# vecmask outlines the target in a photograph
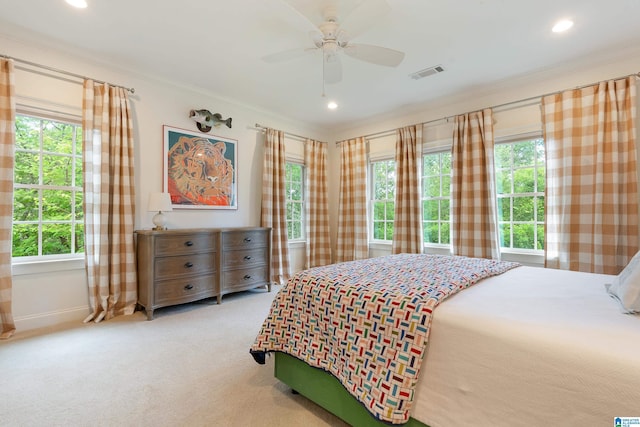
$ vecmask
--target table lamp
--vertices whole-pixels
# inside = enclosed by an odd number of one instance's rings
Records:
[[[150,193],[148,205],[148,211],[153,212],[158,212],[154,216],[152,221],[157,226],[152,229],[154,230],[166,230],[166,218],[162,212],[172,211],[172,206],[170,197],[170,193]]]

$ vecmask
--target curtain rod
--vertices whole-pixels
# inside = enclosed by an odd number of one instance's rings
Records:
[[[70,72],[60,69],[17,58],[2,54],[0,54],[0,58],[11,59],[16,62],[35,67],[43,69],[49,71],[81,79],[87,79],[92,80],[97,83],[104,84],[108,84],[115,87],[119,87],[124,89],[132,94],[135,94],[135,89],[122,86],[99,80],[93,79],[89,77]],[[31,71],[30,70],[22,68],[27,71]],[[74,81],[72,83],[80,83]]]
[[[285,131],[284,134],[289,137],[293,139],[297,139],[301,141],[302,142],[306,142],[306,140],[311,139],[313,138],[310,138],[288,132]],[[261,131],[265,131],[268,128],[256,122],[253,128],[253,129]],[[322,143],[326,143],[323,141],[319,141],[315,141]]]
[[[544,97],[564,92],[564,91],[568,89],[564,89],[537,96],[531,97],[483,108],[483,109],[490,108],[493,110],[503,108],[507,110],[511,107],[515,108],[525,106],[532,105],[540,101]],[[364,138],[369,139],[384,136],[388,136],[394,134],[397,129],[391,129],[361,136]],[[413,125],[417,127],[432,124],[441,121],[447,122],[457,116],[457,115],[448,116],[415,124]],[[637,72],[606,80],[619,80],[633,76],[640,77],[640,72]],[[568,90],[578,90],[601,83],[599,82],[582,85]],[[335,142],[337,146],[350,138]],[[468,114],[469,112],[462,114]]]

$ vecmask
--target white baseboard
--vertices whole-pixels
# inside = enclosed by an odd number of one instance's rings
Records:
[[[89,313],[89,306],[80,306],[82,307],[77,307],[25,316],[14,317],[14,321],[16,325],[16,333],[23,331],[54,327],[66,323],[75,322],[82,323]]]

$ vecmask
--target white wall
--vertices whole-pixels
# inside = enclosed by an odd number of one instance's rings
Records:
[[[213,129],[209,134],[237,140],[238,168],[237,172],[238,210],[177,210],[167,213],[169,228],[248,226],[259,225],[262,181],[263,134],[252,128],[256,123],[321,140],[327,140],[327,136],[316,130],[266,112],[218,98],[214,94],[204,93],[195,88],[184,87],[110,66],[89,62],[78,56],[55,50],[43,44],[20,40],[0,34],[1,54],[136,89],[130,97],[133,113],[136,162],[135,166],[136,198],[135,228],[151,228],[153,213],[145,211],[149,194],[163,189],[163,124],[197,132],[196,124],[188,117],[189,109],[205,108],[233,119],[233,128],[221,127]],[[82,262],[30,265],[14,265],[13,312],[18,330],[44,327],[64,321],[82,321],[89,312],[85,274]],[[24,111],[24,104],[80,116],[83,87],[79,84],[21,70],[24,66],[17,62],[16,91],[19,107]],[[299,270],[304,263],[304,248],[298,245],[293,251],[293,267]],[[294,155],[300,147],[294,144]]]

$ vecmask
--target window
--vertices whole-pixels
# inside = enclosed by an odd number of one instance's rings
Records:
[[[430,153],[423,156],[422,180],[423,228],[423,239],[425,243],[446,245],[450,245],[450,195],[451,173],[451,152]]]
[[[529,139],[495,145],[496,186],[497,190],[497,206],[501,247],[511,249],[544,250],[544,202],[545,180],[545,156],[544,143],[542,139]]]
[[[16,139],[14,177],[13,245],[12,252],[13,257],[68,256],[84,252],[84,236],[82,194],[82,131],[78,124],[34,117],[16,115]]]
[[[392,241],[394,228],[394,217],[395,183],[396,179],[395,172],[395,160],[371,162],[372,191],[371,198],[371,212],[373,213],[372,228],[372,239],[380,241]]]
[[[285,167],[286,205],[286,214],[287,236],[288,240],[303,240],[305,237],[304,208],[304,166],[300,164],[287,162]]]

